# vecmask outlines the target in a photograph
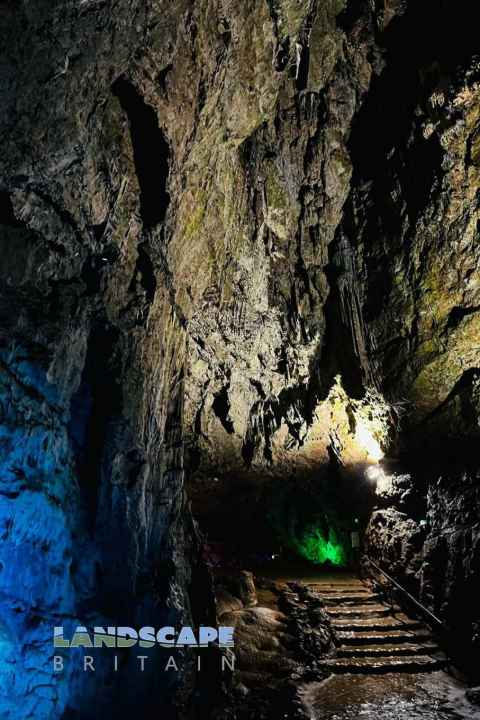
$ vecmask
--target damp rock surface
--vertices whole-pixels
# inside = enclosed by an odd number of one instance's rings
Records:
[[[371,720],[380,717],[385,720],[402,720],[406,718],[413,720],[477,720],[480,716],[479,710],[465,698],[465,688],[443,671],[423,674],[395,674],[379,676],[332,676],[322,683],[305,687],[302,696],[313,720],[353,720],[359,717]]]

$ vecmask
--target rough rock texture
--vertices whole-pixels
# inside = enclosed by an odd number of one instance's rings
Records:
[[[159,6],[122,2],[112,11],[108,4],[95,2],[41,3],[3,4],[2,9],[2,108],[0,129],[3,149],[0,172],[2,266],[0,272],[1,357],[0,624],[2,637],[0,672],[0,714],[6,718],[23,718],[59,718],[70,708],[88,716],[131,706],[167,708],[184,676],[139,676],[135,688],[122,680],[130,666],[127,657],[119,680],[112,679],[110,666],[98,669],[95,678],[85,676],[70,658],[64,674],[53,677],[53,624],[121,625],[181,623],[190,619],[189,560],[196,544],[183,492],[182,407],[184,332],[172,295],[164,251],[168,231],[169,185],[180,181],[174,171],[176,146],[186,141],[186,131],[168,136],[163,128],[171,121],[181,130],[172,110],[159,123],[162,88],[158,75],[167,67],[178,43],[188,52],[188,14],[178,3],[172,17]],[[147,81],[149,61],[157,68],[156,80]],[[151,82],[158,83],[155,97],[148,96]]]
[[[449,475],[429,480],[425,498],[405,497],[405,492],[389,498],[390,507],[374,510],[367,531],[366,553],[420,600],[443,621],[447,630],[445,640],[458,664],[471,675],[478,678],[478,659],[480,651],[480,615],[476,598],[476,590],[480,568],[480,491],[477,474],[452,469]],[[385,505],[385,491],[379,494]],[[400,484],[407,484],[404,476]],[[410,479],[410,493],[413,484]],[[388,590],[388,582],[383,585]]]
[[[224,589],[225,579],[215,587],[219,621],[235,627],[236,646],[235,650],[236,666],[226,698],[218,709],[219,717],[244,720],[254,717],[263,720],[270,720],[286,714],[293,719],[307,718],[307,714],[301,697],[300,688],[304,683],[324,679],[325,673],[321,665],[321,659],[334,648],[333,631],[321,601],[306,585],[300,582],[271,581],[262,578],[256,579],[257,589],[254,606],[240,599],[241,592],[237,592],[237,606],[222,609],[222,602],[225,598]]]
[[[449,625],[472,669],[478,661],[468,657],[472,642],[476,649],[480,615],[471,598],[478,567],[478,475],[474,449],[479,429],[478,392],[478,195],[479,71],[476,40],[466,26],[462,44],[453,46],[447,39],[470,17],[465,5],[462,11],[445,2],[436,16],[432,33],[429,3],[409,8],[387,36],[386,69],[372,90],[357,120],[350,142],[355,171],[341,229],[342,242],[355,247],[363,317],[367,327],[367,350],[384,393],[397,412],[400,422],[400,451],[410,476],[394,471],[396,489],[387,489],[383,480],[378,484],[381,509],[374,513],[367,534],[367,551],[400,579]],[[409,56],[406,63],[397,54],[407,26],[411,32]],[[378,140],[366,146],[365,139],[376,136]]]
[[[202,253],[201,278],[191,284],[195,310],[189,324],[190,359],[186,383],[186,420],[193,437],[194,458],[201,455],[200,472],[240,474],[250,472],[284,474],[287,463],[305,472],[327,458],[329,411],[317,406],[334,384],[327,339],[327,315],[329,247],[334,238],[349,191],[352,168],[347,147],[352,122],[373,77],[381,68],[374,30],[375,19],[367,4],[363,5],[358,20],[348,33],[342,28],[344,3],[332,0],[325,3],[287,2],[258,3],[240,32],[232,26],[233,55],[218,77],[219,90],[212,107],[207,102],[203,111],[210,138],[224,111],[227,130],[211,145],[208,169],[202,163],[201,190],[195,194],[195,210],[189,226],[198,238],[190,253]],[[242,73],[251,73],[248,86],[235,65],[236,53],[241,52],[245,29],[249,34],[249,54],[242,54]],[[238,89],[232,94],[230,72],[234,69]],[[189,274],[198,273],[198,262],[193,262]]]
[[[480,705],[480,688],[476,687],[468,690],[466,694],[468,700],[472,703],[478,705]]]
[[[188,465],[192,497],[210,497],[227,479],[226,503],[236,480],[315,475],[322,468],[373,464],[390,448],[408,457],[446,459],[469,451],[479,435],[479,288],[478,259],[479,75],[473,3],[431,0],[286,0],[118,1],[114,6],[102,0],[6,1],[1,8],[0,225],[0,706],[3,715],[48,720],[76,711],[87,717],[131,702],[123,677],[107,692],[108,669],[83,679],[70,667],[62,677],[52,677],[51,626],[65,622],[180,622],[210,610],[208,583],[198,562],[197,534],[184,496],[184,471]],[[450,619],[478,569],[477,521],[465,515],[476,492],[476,470],[457,474],[419,466],[408,468],[419,499],[417,508],[387,507],[373,517],[368,538],[389,560],[418,575],[426,597]],[[163,710],[162,703],[185,704],[195,681],[188,670],[170,682],[184,687],[180,697],[163,681],[135,685],[135,701]],[[429,571],[437,562],[448,568],[450,582],[438,587]],[[470,605],[460,621],[467,636],[478,618]],[[419,556],[416,525],[423,515],[428,519]]]

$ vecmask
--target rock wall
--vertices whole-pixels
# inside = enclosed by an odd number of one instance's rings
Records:
[[[398,416],[400,433],[397,449],[402,462],[380,482],[381,486],[393,479],[393,488],[379,487],[379,509],[373,515],[367,533],[367,552],[392,572],[452,629],[470,671],[478,664],[478,611],[470,601],[478,560],[478,514],[476,444],[478,440],[478,345],[477,341],[478,271],[478,160],[475,149],[479,133],[478,112],[479,72],[476,40],[465,24],[472,19],[467,6],[442,5],[433,19],[430,4],[411,5],[386,36],[386,67],[362,108],[352,132],[350,148],[355,171],[341,229],[341,242],[355,247],[363,319],[368,329],[366,347],[383,391]],[[409,57],[401,54],[406,32],[409,37]],[[462,33],[463,43],[453,45],[448,39]],[[366,138],[377,138],[367,145]]]
[[[480,652],[479,622],[480,618],[476,596],[480,558],[480,526],[479,522],[480,498],[477,472],[473,469],[465,470],[452,467],[440,474],[429,472],[423,475],[423,483],[418,483],[419,475],[388,476],[380,482],[379,507],[373,512],[367,529],[365,550],[367,555],[394,577],[445,624],[442,632],[434,622],[436,630],[443,634],[443,641],[458,665],[469,675],[478,681],[478,660]],[[381,581],[381,577],[366,562],[365,571]]]
[[[64,674],[53,675],[53,626],[185,623],[190,617],[190,555],[195,563],[195,533],[185,504],[182,438],[185,334],[175,305],[164,251],[169,230],[170,185],[175,185],[175,138],[167,133],[168,119],[135,74],[137,62],[145,69],[145,33],[161,33],[161,48],[148,47],[160,74],[182,38],[186,16],[178,4],[172,17],[145,3],[120,2],[113,10],[105,3],[7,3],[2,9],[2,68],[1,159],[0,381],[1,407],[0,550],[0,713],[3,718],[59,718],[79,711],[81,718],[154,706],[168,712],[183,677],[139,675],[134,686],[124,682],[134,659],[124,658],[123,672],[114,677],[105,653],[95,677],[87,677],[70,657]]]
[[[212,182],[204,178],[206,204],[195,219],[211,246],[204,261],[205,292],[189,323],[190,360],[186,378],[186,410],[192,497],[201,512],[242,514],[242,498],[231,487],[278,477],[318,478],[323,468],[332,469],[332,457],[343,465],[361,468],[389,453],[400,457],[416,501],[397,519],[394,501],[382,521],[391,528],[382,540],[370,527],[366,543],[381,546],[406,580],[413,571],[409,558],[417,555],[432,530],[419,524],[431,511],[428,489],[442,476],[453,479],[478,438],[477,246],[478,202],[478,63],[472,11],[468,4],[395,2],[310,5],[293,26],[290,3],[272,3],[277,49],[275,71],[263,75],[264,101],[255,126],[226,157]],[[366,387],[380,394],[367,399],[367,424],[352,412],[356,398],[365,397]],[[259,493],[255,489],[244,504],[246,518]],[[440,607],[451,591],[440,592],[433,605]],[[455,552],[447,550],[444,562],[455,564]],[[455,527],[465,524],[461,512],[452,521]],[[218,144],[225,152],[229,141]]]
[[[273,2],[252,4],[249,20],[233,25],[229,37],[233,48],[217,78],[218,92],[201,113],[209,127],[209,166],[201,175],[201,190],[196,193],[195,229],[205,243],[191,252],[202,252],[202,287],[192,280],[194,311],[189,325],[190,357],[186,387],[186,414],[195,459],[201,457],[199,473],[240,475],[245,472],[285,474],[285,464],[316,467],[330,444],[321,405],[333,384],[338,365],[331,361],[333,328],[329,322],[329,250],[342,216],[342,210],[349,193],[352,167],[347,147],[352,121],[375,73],[381,70],[380,52],[375,42],[375,17],[367,3],[362,3],[358,17],[348,28],[348,10],[343,2],[331,0],[325,3]],[[214,127],[223,122],[227,129],[212,143]],[[238,75],[238,65],[249,78]],[[193,262],[191,273],[197,272],[198,263]],[[303,453],[305,444],[314,446]]]

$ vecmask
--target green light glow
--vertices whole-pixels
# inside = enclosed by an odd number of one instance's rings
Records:
[[[336,533],[333,529],[330,530],[328,540],[324,537],[318,529],[309,529],[303,536],[302,541],[297,542],[297,550],[303,557],[316,564],[322,564],[328,561],[334,565],[338,566],[342,566],[346,564],[346,556],[344,548],[338,541]]]

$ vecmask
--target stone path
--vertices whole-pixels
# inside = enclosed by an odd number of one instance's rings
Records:
[[[420,622],[409,618],[398,609],[392,608],[381,602],[378,596],[358,579],[346,576],[339,581],[310,584],[311,589],[321,597],[340,643],[335,657],[325,660],[324,667],[334,673],[355,673],[378,674],[393,672],[420,672],[437,670],[445,667],[446,659],[439,649],[428,627]]]
[[[441,669],[447,663],[428,627],[387,606],[357,578],[341,575],[336,579],[329,578],[325,581],[309,582],[309,587],[321,596],[341,644],[334,657],[325,661],[325,668],[332,673],[326,681],[305,685],[301,693],[303,702],[311,720],[417,720],[480,720],[480,709],[467,701],[465,694],[465,685]]]
[[[302,698],[309,717],[313,720],[480,720],[480,710],[465,699],[465,686],[443,671],[435,671],[426,673],[389,673],[381,675],[369,674],[334,674],[321,683],[311,683],[303,689]]]

